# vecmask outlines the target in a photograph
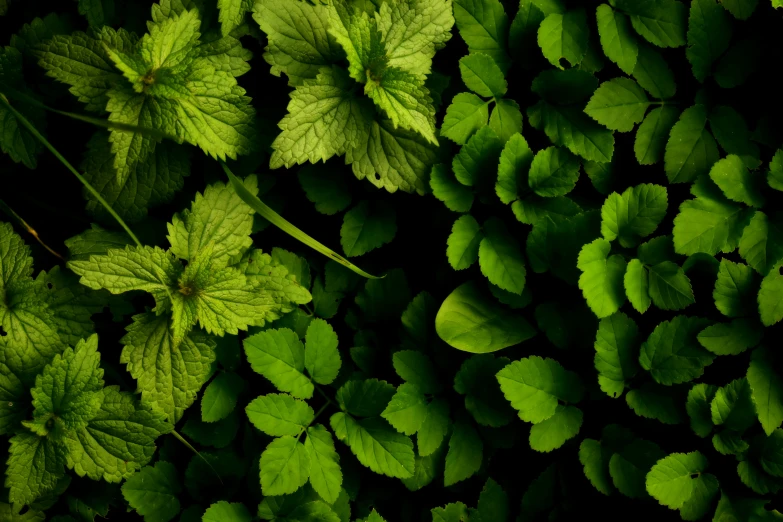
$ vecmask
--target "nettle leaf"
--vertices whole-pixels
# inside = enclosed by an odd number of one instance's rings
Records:
[[[642,121],[647,110],[651,104],[644,90],[635,82],[627,78],[617,78],[603,83],[598,87],[585,108],[585,113],[609,129],[624,132],[630,132],[636,124]]]
[[[586,12],[582,9],[567,11],[563,14],[557,13],[549,14],[541,23],[538,30],[538,44],[545,58],[554,66],[563,69],[560,60],[565,59],[573,66],[580,64],[587,54],[590,32],[587,22]]]
[[[666,188],[658,185],[642,184],[628,189],[621,195],[615,192],[609,195],[601,210],[602,221],[601,230],[604,238],[610,241],[617,239],[623,247],[633,247],[637,245],[639,239],[651,235],[665,216],[668,204],[668,196]]]
[[[468,88],[480,96],[487,98],[493,97],[500,98],[507,93],[508,86],[503,72],[500,68],[490,56],[482,53],[474,53],[461,58],[459,62],[459,67],[463,81]]]
[[[712,500],[718,491],[718,481],[715,476],[704,472],[707,467],[707,460],[700,452],[692,452],[687,454],[677,453],[671,454],[657,462],[647,475],[646,486],[648,492],[663,505],[673,509],[679,509],[683,517],[689,520],[701,518],[709,508]]]
[[[484,223],[483,229],[483,237],[480,242],[478,254],[481,271],[491,283],[505,290],[521,296],[525,286],[526,272],[523,255],[520,246],[508,230],[502,221],[496,218],[491,218]]]
[[[442,303],[435,319],[435,329],[440,338],[454,348],[472,353],[490,353],[520,343],[533,337],[536,333],[532,325],[524,318],[501,305],[483,293],[475,282],[468,282],[455,289]]]
[[[692,66],[694,77],[699,81],[703,83],[706,77],[710,72],[713,62],[725,52],[729,45],[733,31],[731,21],[725,9],[714,0],[696,0],[691,3],[687,34],[688,44],[686,55]]]
[[[656,381],[667,386],[689,381],[700,377],[704,371],[704,367],[712,363],[714,356],[700,346],[696,339],[697,335],[707,324],[706,320],[695,317],[678,316],[670,321],[665,321],[659,324],[648,338],[642,345],[639,360],[642,367],[650,373]]]
[[[630,23],[625,14],[616,11],[606,4],[601,4],[597,9],[596,15],[601,45],[606,56],[615,63],[626,74],[632,74],[636,65],[639,48]]]
[[[583,272],[579,278],[579,287],[582,291],[589,307],[600,318],[608,317],[616,312],[625,300],[623,280],[626,269],[626,262],[620,255],[609,255],[611,247],[610,243],[603,239],[597,239],[583,246],[579,254],[577,268]]]
[[[577,374],[567,371],[558,363],[552,359],[533,356],[513,362],[497,373],[497,379],[506,398],[518,412],[520,419],[536,424],[544,421],[556,415],[559,406],[558,401],[562,401],[566,403],[576,403],[581,400],[583,392],[582,385]]]
[[[484,53],[491,57],[500,66],[501,70],[506,71],[510,65],[510,59],[507,52],[508,19],[500,0],[454,0],[454,16],[460,35],[468,46],[471,53]]]
[[[751,396],[760,422],[767,436],[771,435],[783,422],[783,380],[772,364],[772,354],[765,348],[758,348],[753,352],[747,374],[747,380],[751,389]]]
[[[623,393],[627,379],[631,379],[639,372],[638,357],[638,328],[635,322],[623,313],[618,312],[600,321],[594,345],[596,352],[594,360],[595,367],[598,372],[598,382],[601,390],[611,397],[617,398]]]
[[[345,214],[342,227],[340,231],[341,239],[341,244],[347,256],[353,257],[362,255],[392,241],[397,232],[396,217],[396,212],[391,206],[384,202],[373,202],[363,201]]]
[[[28,431],[22,431],[10,438],[9,455],[6,468],[5,487],[9,489],[8,498],[12,504],[26,505],[31,503],[41,495],[54,489],[59,481],[65,473],[66,455],[66,449],[49,438],[40,436]]]
[[[219,16],[219,21],[221,24],[221,32],[223,36],[227,35],[242,23],[245,15],[251,8],[251,4],[245,0],[218,0]]]
[[[609,0],[614,7],[630,16],[631,22],[635,31],[649,42],[659,47],[679,47],[686,44],[686,8],[681,2],[674,0],[658,0],[639,2],[632,0]]]

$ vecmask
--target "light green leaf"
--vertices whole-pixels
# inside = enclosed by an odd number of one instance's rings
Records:
[[[739,243],[742,232],[750,217],[743,207],[727,200],[718,195],[718,197],[701,197],[683,202],[675,219],[673,233],[675,250],[678,254],[691,255],[700,252],[713,256],[719,252],[732,252]]]
[[[650,103],[644,90],[635,82],[627,78],[616,78],[601,84],[593,95],[585,108],[585,113],[602,125],[612,130],[623,132],[630,132],[635,125],[643,120]]]
[[[474,195],[472,189],[458,182],[455,178],[453,174],[447,166],[442,164],[437,164],[432,167],[430,182],[430,186],[434,197],[443,202],[448,209],[457,212],[467,212],[471,209],[474,199]]]
[[[649,295],[656,307],[665,310],[680,310],[695,302],[690,280],[681,267],[670,261],[665,261],[649,268]]]
[[[219,17],[219,21],[221,25],[221,33],[224,37],[230,33],[243,22],[246,12],[251,8],[252,4],[245,0],[218,0]]]
[[[681,2],[674,0],[613,0],[612,5],[630,16],[633,27],[640,35],[654,45],[661,47],[679,47],[686,44],[685,34],[686,24],[686,8]]]
[[[437,146],[438,142],[435,133],[435,111],[431,99],[422,79],[404,70],[394,67],[387,67],[381,74],[380,78],[370,77],[365,85],[364,92],[386,115],[392,123],[395,129],[401,127],[418,133],[430,142]]]
[[[483,442],[472,425],[464,422],[454,423],[452,435],[449,440],[448,451],[446,457],[444,473],[444,485],[447,487],[467,479],[477,473],[481,465],[483,457]]]
[[[623,313],[619,312],[601,320],[597,331],[594,345],[596,352],[594,359],[595,368],[598,372],[598,382],[601,390],[611,397],[616,398],[622,394],[627,380],[631,379],[639,372],[638,357],[638,329],[636,323]]]
[[[534,425],[531,429],[529,437],[530,446],[533,450],[541,452],[549,452],[562,446],[564,443],[577,435],[582,425],[583,414],[581,410],[573,406],[558,405],[554,415],[547,419]]]
[[[582,9],[566,11],[564,14],[556,13],[549,14],[541,23],[538,30],[538,44],[545,58],[557,68],[562,69],[561,59],[566,59],[572,67],[581,63],[588,50],[590,32],[587,22],[586,12]]]
[[[534,156],[525,139],[521,134],[513,134],[506,143],[500,156],[498,171],[498,177],[495,187],[496,194],[504,204],[509,204],[520,197],[520,193],[526,190],[528,172],[532,163]]]
[[[718,389],[711,403],[711,410],[712,422],[717,426],[721,426],[741,434],[751,427],[756,422],[756,413],[751,398],[751,388],[746,378],[737,379]]]
[[[733,32],[730,18],[724,9],[714,0],[692,0],[688,24],[686,57],[691,64],[694,76],[698,81],[703,83],[705,79],[710,73],[713,63],[727,50]]]
[[[489,113],[489,101],[485,101],[472,93],[458,93],[453,99],[446,112],[441,128],[441,135],[450,139],[460,145],[464,145],[472,135],[487,124]]]
[[[304,347],[296,334],[291,329],[283,328],[278,330],[272,329],[260,332],[244,340],[244,346],[248,361],[253,369],[271,381],[280,391],[287,392],[295,397],[305,399],[311,398],[314,390],[313,384],[308,377],[304,375],[305,360]]]
[[[646,499],[648,495],[645,485],[646,475],[657,461],[666,455],[656,444],[645,440],[637,439],[628,444],[621,450],[610,457],[609,470],[614,486],[624,495],[634,499]]]
[[[238,397],[245,385],[245,381],[235,373],[225,372],[219,374],[207,387],[202,398],[201,406],[202,418],[203,422],[215,422],[223,419],[229,415],[235,408]]]
[[[783,422],[783,380],[773,367],[772,363],[772,354],[765,348],[759,348],[753,352],[747,374],[747,380],[750,385],[752,399],[760,422],[767,436],[771,435]]]
[[[449,403],[444,399],[435,399],[427,406],[427,415],[418,432],[417,437],[417,447],[419,456],[426,457],[436,455],[439,448],[441,448],[442,442],[446,436],[451,423],[449,416]]]
[[[639,52],[636,65],[633,71],[632,75],[637,82],[656,99],[663,100],[668,100],[674,97],[676,93],[676,85],[673,73],[665,60],[660,53],[647,44],[640,43],[639,48]]]
[[[260,396],[249,403],[245,410],[249,420],[257,428],[271,437],[298,436],[314,420],[314,413],[311,407],[303,401],[294,398],[287,394],[279,394],[274,393]]]
[[[626,295],[633,308],[641,314],[647,311],[652,302],[649,293],[649,272],[647,267],[638,259],[633,259],[628,262],[623,281]]]
[[[54,489],[61,478],[65,473],[66,449],[47,437],[40,437],[28,431],[21,431],[10,439],[9,455],[5,475],[5,487],[9,489],[8,498],[11,503],[21,506],[28,505],[41,495]]]
[[[456,270],[462,270],[471,266],[478,260],[479,254],[479,247],[484,238],[484,234],[476,220],[471,215],[464,215],[456,220],[453,226],[447,242],[447,249],[446,254],[450,265]]]
[[[338,338],[332,327],[322,319],[317,318],[311,321],[307,329],[305,341],[305,366],[313,381],[325,385],[331,384],[336,378],[342,364],[338,349]]]
[[[727,323],[719,323],[706,328],[699,333],[698,338],[701,345],[716,355],[737,355],[755,346],[762,340],[763,330],[758,321],[744,318],[739,318]]]
[[[396,430],[406,435],[412,435],[419,430],[427,416],[427,400],[422,391],[415,384],[405,383],[399,386],[395,394],[384,410],[381,414]]]
[[[573,153],[589,161],[594,161],[606,163],[611,161],[614,150],[614,138],[612,132],[598,124],[584,113],[581,107],[555,105],[542,101],[528,109],[528,116],[533,127],[544,132],[555,145],[566,147]]]
[[[177,496],[182,491],[182,486],[179,480],[176,468],[171,464],[165,461],[160,461],[153,466],[143,468],[137,473],[130,477],[122,486],[122,494],[128,504],[144,517],[145,522],[167,522],[175,517],[180,512],[180,504]]]
[[[732,154],[716,162],[710,170],[709,175],[728,199],[754,207],[760,207],[764,205],[765,199],[760,191],[761,179],[753,179],[755,176],[748,170],[740,157]]]
[[[527,422],[539,423],[555,415],[560,400],[566,403],[578,403],[582,397],[582,386],[578,376],[574,373],[566,370],[558,363],[552,359],[531,356],[511,363],[497,374],[497,379],[506,398],[519,413],[519,418]]]
[[[343,410],[352,415],[363,417],[373,417],[380,416],[391,400],[395,393],[395,389],[389,382],[372,378],[374,379],[350,380],[338,390],[336,398],[338,403]]]
[[[700,452],[692,452],[687,454],[677,453],[671,454],[655,464],[647,475],[646,488],[649,493],[662,504],[672,509],[682,509],[684,514],[691,506],[691,502],[699,499],[705,490],[711,490],[713,496],[717,491],[717,481],[713,475],[703,473],[707,466],[707,460]]]
[[[459,64],[461,75],[464,83],[470,90],[485,98],[493,97],[500,98],[506,94],[508,86],[503,72],[489,55],[481,53],[474,53],[466,56],[460,59]]]
[[[615,192],[609,195],[601,210],[602,221],[601,230],[605,239],[612,241],[619,238],[619,243],[624,247],[633,247],[637,245],[640,238],[646,237],[653,233],[665,216],[668,204],[668,194],[666,188],[659,185],[647,184],[642,184],[628,189],[621,195]]]
[[[310,482],[314,489],[325,501],[334,504],[340,494],[343,480],[343,476],[339,463],[339,456],[336,452],[331,434],[320,423],[307,428],[307,437],[304,444],[310,460]]]
[[[758,296],[758,308],[762,323],[768,327],[773,325],[783,319],[783,275],[779,274],[779,269],[771,272],[762,280]]]
[[[683,183],[692,181],[702,174],[707,174],[712,165],[719,159],[717,146],[713,137],[706,128],[707,118],[707,109],[702,105],[694,105],[683,112],[676,124],[672,127],[666,147],[664,159],[664,166],[667,177],[671,183]]]
[[[508,28],[508,19],[500,0],[454,0],[454,16],[460,35],[466,43],[471,53],[483,53],[489,55],[503,71],[507,70],[510,64],[510,59],[506,51]]]
[[[701,383],[694,386],[689,390],[686,403],[686,410],[690,419],[690,425],[696,435],[703,438],[708,436],[712,431],[713,427],[711,406],[713,399],[719,388],[716,386]]]
[[[220,501],[211,505],[204,513],[202,519],[203,522],[250,522],[254,519],[244,504],[238,503],[230,503],[226,501]]]
[[[454,348],[473,353],[490,353],[520,343],[534,336],[536,332],[527,320],[495,302],[482,293],[475,282],[468,282],[455,289],[442,303],[435,319],[435,329],[440,338]]]
[[[629,75],[633,73],[637,60],[639,50],[636,38],[632,31],[628,18],[623,13],[614,11],[609,5],[603,4],[598,6],[596,14],[601,45],[605,55],[616,64],[624,72]]]
[[[634,148],[636,158],[640,165],[651,165],[657,163],[663,158],[666,145],[672,128],[678,120],[679,111],[675,106],[665,105],[651,111],[646,117],[637,130]]]
[[[514,135],[522,132],[523,120],[521,110],[518,103],[513,100],[504,98],[496,101],[489,123],[490,128],[492,128],[504,144]]]
[[[488,175],[496,171],[499,157],[503,148],[503,144],[493,130],[487,126],[480,129],[473,135],[454,158],[452,164],[453,171],[458,181],[464,185],[471,187],[486,184],[494,179],[494,175]]]
[[[743,232],[739,244],[739,254],[753,268],[764,277],[783,259],[783,230],[779,222],[770,220],[763,212],[757,210]]]
[[[336,437],[347,444],[359,461],[374,472],[397,478],[408,478],[414,475],[414,458],[413,445],[410,438],[398,433],[384,420],[380,418],[373,418],[357,420],[342,411],[333,415],[329,420]]]
[[[642,367],[649,372],[657,382],[668,386],[696,379],[702,375],[705,367],[712,363],[714,356],[699,345],[696,338],[698,333],[706,326],[706,320],[696,317],[678,316],[671,320],[660,323],[642,345],[639,360]]]
[[[307,482],[309,478],[310,466],[309,456],[303,444],[296,438],[292,436],[283,436],[272,441],[261,454],[259,466],[262,492],[266,496],[275,496],[293,493]]]
[[[525,285],[526,275],[524,260],[520,246],[505,226],[502,221],[496,218],[490,218],[483,225],[483,235],[479,247],[479,264],[483,275],[492,283],[504,290],[521,295]]]
[[[538,152],[535,156],[530,167],[528,182],[531,189],[541,197],[553,197],[565,195],[573,189],[578,181],[580,165],[576,157],[566,150],[556,147],[550,147]]]
[[[609,256],[611,247],[609,242],[603,239],[597,239],[583,246],[579,254],[577,266],[582,273],[579,279],[579,286],[591,310],[600,318],[608,317],[618,310],[625,300],[623,284],[623,279],[626,268],[626,262],[620,255]]]

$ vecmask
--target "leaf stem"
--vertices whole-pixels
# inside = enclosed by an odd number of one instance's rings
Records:
[[[39,236],[36,230],[32,228],[29,224],[1,199],[0,200],[0,210],[1,210],[14,219],[31,235],[36,239],[38,243],[42,245],[45,249],[64,262],[65,258],[45,243]]]
[[[93,186],[59,153],[49,141],[44,138],[32,124],[8,102],[8,100],[4,94],[0,93],[0,103],[6,107],[28,131],[46,147],[87,189],[106,209],[109,213],[121,226],[137,246],[141,247],[142,244],[124,221]]]
[[[374,276],[364,271],[330,249],[320,243],[286,220],[272,209],[261,201],[258,197],[253,195],[231,171],[225,163],[221,161],[221,165],[229,178],[230,182],[241,199],[263,217],[286,233],[329,258],[341,264],[356,273],[364,277],[371,279],[379,279],[379,277]]]
[[[212,470],[218,478],[223,485],[222,479],[219,474],[211,464],[211,463],[204,458],[190,443],[175,430],[172,430],[170,433],[178,440],[183,444],[189,449],[201,458]]]
[[[336,407],[338,406],[336,402],[327,395],[320,386],[314,383],[314,386],[316,390],[327,402],[327,403],[335,406]]]

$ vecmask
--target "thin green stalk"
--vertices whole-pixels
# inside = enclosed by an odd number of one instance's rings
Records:
[[[200,457],[212,470],[218,478],[223,485],[222,479],[219,474],[211,464],[183,437],[175,430],[172,430],[170,433],[190,450]]]
[[[329,404],[333,405],[337,407],[337,404],[325,393],[321,387],[314,383],[315,390],[319,392],[319,393],[327,402]]]
[[[314,239],[286,220],[249,191],[237,177],[233,174],[225,163],[221,161],[221,164],[235,190],[241,199],[252,208],[260,215],[274,225],[301,242],[358,274],[369,279],[378,279],[380,278],[364,271],[349,261]]]
[[[28,120],[11,105],[5,95],[0,92],[0,103],[6,107],[28,131],[46,147],[87,189],[106,209],[110,214],[121,226],[138,247],[142,247],[141,243],[125,222],[105,200],[101,195],[51,144]]]
[[[39,236],[36,230],[32,228],[29,224],[1,199],[0,200],[0,209],[18,222],[21,227],[22,227],[40,243],[45,249],[58,258],[63,261],[65,261],[64,257],[46,244]]]

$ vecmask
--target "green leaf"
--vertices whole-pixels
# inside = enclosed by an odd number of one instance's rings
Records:
[[[739,156],[749,169],[757,169],[761,164],[759,147],[751,139],[751,134],[743,117],[731,107],[723,105],[711,109],[709,117],[711,130],[721,147],[729,154]]]
[[[292,436],[285,436],[275,439],[268,445],[261,455],[260,462],[260,475],[262,492],[266,496],[275,496],[293,493],[307,482],[309,478],[310,465],[309,456],[303,444],[296,438]]]
[[[492,520],[498,522],[508,522],[510,509],[508,496],[504,490],[492,478],[488,478],[480,494],[477,507],[478,512],[482,520]]]
[[[639,372],[639,366],[637,361],[638,343],[638,329],[636,323],[623,313],[618,312],[600,321],[594,344],[596,353],[594,359],[595,368],[598,372],[598,382],[601,390],[611,397],[616,398],[623,393],[627,380],[631,379]]]
[[[528,109],[528,116],[533,127],[544,132],[555,145],[566,147],[573,153],[589,161],[595,161],[605,163],[611,161],[614,150],[614,138],[612,132],[598,124],[584,113],[581,107],[555,105],[542,101]]]
[[[405,383],[400,385],[381,415],[384,418],[398,431],[409,436],[417,432],[421,427],[427,415],[427,400],[422,391],[415,384]]]
[[[68,466],[80,476],[86,476],[94,480],[105,480],[111,482],[119,482],[133,473],[152,459],[156,449],[155,441],[160,435],[170,432],[174,426],[166,422],[165,415],[154,411],[128,392],[120,392],[117,386],[103,388],[103,401],[100,409],[87,425],[76,431],[69,433],[66,443],[68,447]]]
[[[495,132],[504,144],[514,135],[522,132],[523,120],[521,110],[517,102],[509,99],[501,99],[496,101],[492,114],[490,118],[489,125]]]
[[[380,416],[394,396],[395,390],[393,386],[385,381],[372,378],[363,380],[350,380],[338,390],[336,398],[341,408],[349,414],[364,417],[373,417]]]
[[[708,436],[712,431],[713,427],[711,406],[713,399],[719,388],[716,386],[701,383],[693,386],[688,393],[686,405],[686,410],[690,419],[690,424],[692,429],[696,435],[703,438]]]
[[[718,323],[703,330],[698,334],[698,339],[702,346],[717,355],[737,355],[757,345],[761,340],[763,332],[757,321],[743,318],[739,318],[727,323]]]
[[[454,423],[453,431],[449,441],[444,470],[444,485],[447,487],[467,479],[477,473],[481,465],[483,457],[483,442],[472,425],[464,422]]]
[[[235,408],[238,397],[245,385],[245,381],[240,377],[233,373],[221,373],[209,384],[204,393],[201,404],[202,420],[205,422],[215,422],[223,419],[229,415]]]
[[[560,105],[569,105],[587,100],[598,87],[598,79],[593,75],[583,70],[571,68],[563,70],[555,69],[547,69],[540,72],[533,80],[531,90],[549,103]]]
[[[145,522],[167,522],[175,517],[180,512],[180,505],[177,495],[181,492],[182,488],[176,469],[172,464],[160,460],[154,467],[150,466],[143,468],[137,473],[130,477],[122,486],[122,494],[129,505],[144,517]]]
[[[673,73],[669,67],[666,61],[659,52],[655,50],[647,44],[641,43],[639,47],[639,52],[636,65],[633,71],[632,75],[637,82],[656,99],[663,100],[668,100],[674,97],[676,93],[676,85]]]
[[[648,338],[642,345],[639,360],[642,367],[650,373],[656,381],[667,386],[689,381],[700,377],[704,371],[704,367],[712,363],[714,356],[699,345],[696,339],[697,335],[706,325],[706,320],[696,317],[677,316],[670,321],[665,321],[659,324]]]
[[[611,247],[609,242],[603,239],[597,239],[583,246],[579,254],[577,266],[582,273],[579,279],[579,286],[591,310],[600,318],[608,317],[618,310],[625,300],[623,284],[623,279],[626,268],[626,262],[620,255],[609,256]]]
[[[783,278],[778,269],[772,271],[762,280],[758,296],[758,308],[762,323],[766,326],[771,326],[783,319]]]
[[[383,202],[371,203],[367,201],[362,201],[355,207],[345,214],[342,228],[340,229],[341,244],[347,256],[352,257],[359,256],[390,242],[396,234],[397,229],[396,222],[396,213],[391,206]]]
[[[739,243],[742,232],[750,217],[742,206],[732,203],[719,195],[715,197],[701,197],[683,202],[675,219],[673,233],[675,250],[678,254],[691,255],[700,252],[713,256],[719,252],[732,252]]]
[[[250,9],[251,5],[245,0],[218,0],[219,17],[219,21],[221,25],[221,33],[224,37],[230,33],[243,22],[246,12]]]
[[[310,482],[313,488],[325,501],[334,504],[340,494],[343,480],[343,476],[339,463],[339,456],[335,450],[334,443],[331,435],[322,424],[317,424],[307,428],[307,437],[304,444],[310,460]]]
[[[459,66],[463,81],[470,90],[485,98],[493,97],[500,98],[506,94],[508,86],[503,72],[489,55],[481,53],[470,54],[460,59]]]
[[[431,99],[422,79],[404,70],[394,67],[387,67],[379,78],[374,78],[366,83],[364,92],[384,113],[392,123],[395,129],[399,127],[416,132],[433,144],[439,144],[435,135],[435,111]]]
[[[640,165],[651,165],[657,163],[663,159],[666,145],[672,128],[678,120],[679,110],[675,107],[668,104],[650,111],[647,115],[637,131],[634,147],[636,158]]]
[[[552,359],[531,356],[511,363],[497,374],[497,379],[506,398],[519,413],[520,419],[536,424],[542,422],[556,414],[559,400],[568,403],[578,403],[582,397],[582,387],[579,378],[575,373],[567,371],[558,363]]]
[[[683,515],[695,506],[702,496],[710,497],[717,493],[718,487],[717,479],[713,475],[703,473],[707,466],[707,460],[700,452],[692,452],[687,454],[677,453],[671,454],[655,464],[647,475],[646,486],[648,492],[663,505],[673,509],[681,509]]]
[[[649,268],[649,295],[656,307],[665,310],[680,310],[695,302],[690,280],[681,267],[670,261],[665,261]]]
[[[489,114],[489,101],[485,101],[472,93],[460,93],[455,95],[451,103],[448,107],[441,128],[441,135],[463,146],[478,130],[487,125]]]
[[[525,285],[526,273],[522,252],[520,247],[501,220],[497,218],[490,218],[484,223],[483,230],[484,234],[479,246],[479,264],[483,275],[492,283],[504,290],[521,295]]]
[[[740,20],[747,20],[752,15],[756,8],[759,0],[721,0],[721,5],[727,10],[736,18]]]
[[[751,427],[756,422],[756,413],[751,398],[751,388],[746,378],[737,379],[718,389],[711,403],[711,410],[712,422],[717,426],[721,426],[741,434]]]
[[[720,160],[713,165],[709,174],[711,179],[717,184],[728,199],[755,207],[759,207],[763,206],[765,199],[758,189],[760,188],[747,168],[740,157],[735,155],[730,155],[725,158]]]
[[[771,435],[783,422],[783,381],[772,365],[772,356],[768,349],[760,348],[753,351],[747,374],[747,380],[751,388],[751,396],[760,422],[767,436]]]
[[[707,118],[707,109],[702,105],[694,105],[683,112],[676,124],[672,127],[665,150],[664,165],[667,177],[671,183],[683,183],[692,181],[702,174],[707,174],[711,166],[719,159],[717,146],[713,137],[706,128]]]
[[[767,179],[769,186],[776,190],[783,191],[783,149],[779,149],[775,154],[769,164],[769,171],[767,175]]]
[[[507,425],[515,419],[515,414],[504,397],[499,386],[495,384],[495,375],[511,361],[504,357],[497,357],[487,354],[473,355],[464,362],[454,377],[454,389],[460,394],[465,396],[465,408],[479,425],[498,428]]]
[[[447,249],[446,254],[450,265],[456,270],[462,270],[470,267],[478,260],[479,254],[479,247],[484,238],[484,234],[476,220],[471,215],[464,215],[455,221],[450,235],[447,241]]]
[[[357,420],[342,411],[333,415],[329,420],[336,437],[347,444],[360,463],[377,473],[397,478],[408,478],[414,475],[414,458],[413,445],[410,438],[398,433],[384,420],[380,418],[373,418]]]
[[[601,442],[596,440],[587,438],[581,442],[578,455],[586,477],[595,488],[600,492],[606,495],[610,495],[614,490],[608,468],[609,464],[608,460],[611,458],[612,454],[611,450],[603,446]]]
[[[54,489],[61,477],[65,474],[66,450],[63,446],[57,444],[47,437],[40,437],[28,431],[22,431],[10,438],[9,456],[5,473],[5,487],[9,489],[8,498],[10,502],[21,506],[30,504],[42,494]]]
[[[666,188],[659,185],[647,184],[642,184],[628,189],[621,195],[615,192],[609,195],[601,210],[602,222],[601,227],[604,238],[611,241],[619,238],[619,243],[625,248],[637,246],[639,238],[650,236],[656,229],[665,216],[668,204],[668,194]]]
[[[671,390],[652,383],[645,383],[640,388],[629,391],[626,395],[626,402],[637,415],[643,417],[657,420],[665,424],[677,424],[684,421],[684,415],[681,409],[681,397],[675,397]]]
[[[215,358],[215,341],[200,332],[193,331],[175,348],[170,327],[170,318],[149,313],[133,316],[133,323],[126,327],[127,333],[120,341],[124,346],[120,359],[121,363],[126,364],[128,372],[136,379],[144,401],[168,416],[171,422],[177,422],[182,416],[184,412],[195,400],[198,392],[211,374],[211,366]]]
[[[560,60],[565,58],[572,67],[581,63],[588,51],[589,39],[590,32],[587,22],[586,12],[582,9],[566,11],[564,14],[556,13],[549,14],[541,23],[538,30],[538,44],[545,58],[553,65],[559,69],[563,69]]]
[[[536,332],[527,320],[487,298],[479,289],[475,282],[468,282],[455,289],[442,303],[435,319],[435,326],[438,336],[453,348],[473,353],[490,353],[520,343],[534,336]]]
[[[640,2],[633,0],[613,0],[612,5],[623,12],[629,15],[634,29],[649,42],[659,47],[679,47],[686,44],[685,34],[686,24],[686,8],[681,2],[674,0],[648,0]]]
[[[352,196],[342,170],[312,165],[306,165],[298,171],[298,179],[308,199],[314,204],[317,211],[326,215],[333,215],[344,210],[351,204]]]
[[[248,361],[253,369],[271,381],[280,391],[287,392],[295,397],[305,399],[312,397],[314,389],[313,384],[308,377],[304,375],[305,362],[304,347],[296,334],[291,329],[283,328],[278,330],[273,329],[260,332],[244,340],[244,346]]]
[[[574,189],[579,176],[579,163],[576,157],[566,150],[556,147],[550,147],[538,152],[535,156],[530,167],[528,183],[531,189],[541,197],[554,197],[564,195]]]
[[[615,63],[626,74],[632,74],[636,65],[639,48],[628,19],[623,13],[614,11],[609,5],[603,4],[598,6],[596,14],[601,45],[606,56]]]
[[[626,295],[633,308],[640,313],[646,312],[651,304],[651,300],[649,292],[649,269],[638,259],[633,259],[628,262],[625,274],[623,278],[623,283]]]
[[[583,413],[580,409],[573,406],[558,405],[556,411],[553,416],[541,422],[534,425],[531,429],[529,439],[531,449],[541,452],[548,452],[560,447],[567,441],[577,435],[581,427],[583,417]]]
[[[342,364],[338,349],[338,338],[332,327],[324,320],[317,318],[311,321],[307,329],[305,341],[305,366],[313,381],[325,385],[331,384],[336,378]]]
[[[466,43],[471,53],[483,53],[491,57],[503,71],[507,70],[510,64],[510,59],[506,51],[508,28],[508,19],[502,5],[499,0],[454,0],[454,16],[460,35]]]
[[[655,463],[666,455],[655,443],[638,439],[631,442],[618,452],[610,456],[609,469],[614,486],[624,495],[634,499],[646,499],[648,495],[645,484],[647,474]]]
[[[453,174],[447,166],[442,164],[438,164],[433,166],[431,173],[430,184],[433,195],[439,200],[443,202],[448,209],[457,212],[467,212],[471,209],[474,199],[474,195],[472,190],[459,182],[455,179]]]
[[[420,352],[412,350],[403,350],[394,353],[393,358],[393,365],[397,374],[405,381],[414,385],[424,393],[429,394],[440,392],[441,387],[437,371],[431,360],[424,354]]]
[[[451,423],[449,416],[449,406],[445,399],[435,399],[428,404],[427,415],[418,432],[417,437],[417,447],[419,456],[423,457],[436,456],[438,451],[442,446],[442,442],[445,438]]]
[[[753,268],[764,277],[783,259],[783,231],[778,221],[770,221],[763,212],[757,211],[744,230],[739,245],[739,254]]]
[[[630,132],[635,125],[643,120],[650,103],[644,90],[635,82],[627,78],[616,78],[601,84],[593,95],[585,108],[585,113],[602,125],[612,130],[623,132]]]
[[[694,76],[698,81],[703,83],[705,79],[710,73],[713,63],[727,50],[733,32],[731,21],[725,10],[714,0],[694,0],[691,4],[688,24],[686,57],[691,64]]]
[[[220,501],[211,505],[204,513],[202,519],[203,522],[250,522],[253,518],[250,513],[244,505],[240,503],[231,503],[224,501]]]
[[[499,157],[502,151],[503,144],[493,130],[489,127],[483,127],[475,133],[454,157],[452,165],[453,171],[457,180],[464,185],[470,187],[487,184],[490,180],[487,174],[496,171]],[[494,175],[490,179],[494,182]]]
[[[292,436],[297,436],[310,425],[314,418],[314,411],[305,402],[294,398],[287,394],[279,394],[273,393],[260,396],[249,403],[245,410],[251,423],[264,433],[273,437]]]

